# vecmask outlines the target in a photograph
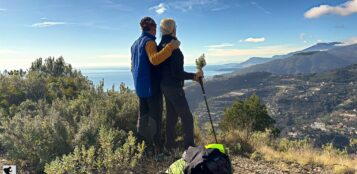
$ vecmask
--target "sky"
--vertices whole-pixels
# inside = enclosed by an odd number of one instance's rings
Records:
[[[162,18],[173,18],[177,24],[177,35],[181,43],[180,47],[185,56],[185,64],[192,65],[197,57],[205,53],[208,64],[220,64],[241,62],[251,57],[267,57],[299,50],[320,42],[326,42],[339,41],[349,43],[357,43],[357,0],[30,0],[0,0],[0,70],[7,69],[27,69],[36,58],[58,57],[63,56],[66,61],[76,67],[103,67],[130,66],[130,48],[132,44],[141,34],[139,23],[142,17],[150,16],[159,24]],[[160,41],[159,28],[156,41]]]

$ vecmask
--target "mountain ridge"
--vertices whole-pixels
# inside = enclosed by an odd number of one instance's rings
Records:
[[[233,66],[229,68],[222,68],[222,70],[237,70],[259,64],[265,63],[278,59],[282,59],[287,58],[296,54],[307,52],[316,51],[326,51],[331,49],[336,48],[342,45],[344,43],[340,42],[329,42],[327,43],[318,43],[302,50],[289,53],[281,55],[275,55],[271,57],[252,57],[245,61],[240,63],[235,63],[234,66]]]
[[[327,51],[316,51],[302,52],[296,53],[288,58],[280,59],[273,60],[265,63],[255,65],[242,69],[237,70],[235,73],[239,74],[240,73],[260,72],[264,71],[269,72],[276,74],[296,74],[300,73],[304,74],[315,73],[333,69],[339,68],[350,65],[357,62],[357,43],[352,45],[345,46],[341,46],[334,48],[330,49]]]

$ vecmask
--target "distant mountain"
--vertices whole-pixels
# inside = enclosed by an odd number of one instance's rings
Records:
[[[271,59],[271,58],[254,57],[253,57],[250,58],[246,61],[239,64],[240,68],[244,68],[254,65],[264,63],[272,60]]]
[[[314,74],[304,75],[299,74],[279,75],[263,72],[255,72],[246,74],[227,76],[222,76],[205,82],[206,95],[207,97],[214,123],[218,124],[224,112],[224,109],[232,104],[234,100],[245,98],[253,94],[257,94],[266,105],[269,113],[277,122],[277,126],[281,129],[283,137],[298,138],[303,138],[306,136],[313,138],[318,146],[324,143],[331,142],[335,145],[340,147],[344,147],[349,138],[357,138],[357,63],[346,67]],[[208,121],[207,113],[199,85],[195,84],[185,88],[186,97],[191,109],[202,124]],[[339,141],[341,138],[347,141]]]
[[[338,47],[342,44],[344,43],[338,42],[331,42],[329,43],[318,43],[312,46],[301,51],[299,52],[304,52],[319,51],[325,51]]]
[[[244,68],[252,66],[258,64],[264,63],[273,60],[270,58],[256,57],[252,57],[247,60],[241,63],[232,63],[221,65],[221,68],[217,70],[220,71],[235,71]]]
[[[331,45],[337,45],[337,43],[333,44],[318,44],[312,47],[305,49],[305,51],[296,52],[288,58],[280,59],[273,60],[266,63],[251,66],[247,68],[241,69],[236,72],[237,73],[263,72],[268,72],[276,74],[297,74],[301,73],[304,74],[315,73],[338,68],[357,63],[357,44],[346,46],[341,46],[335,47]],[[328,48],[330,48],[326,51],[320,51]]]
[[[270,57],[272,58],[256,57],[252,57],[245,61],[241,63],[231,64],[232,65],[228,67],[230,68],[224,68],[218,70],[237,70],[255,65],[266,63],[270,61],[272,61],[276,59],[282,59],[287,58],[296,54],[302,53],[305,52],[322,51],[326,51],[331,49],[339,47],[342,43],[340,42],[332,42],[328,43],[318,43],[314,45],[303,50],[298,51],[289,53],[284,55],[277,55]]]
[[[272,59],[282,59],[287,58],[296,54],[307,52],[324,51],[326,51],[335,48],[339,47],[342,43],[340,42],[332,42],[328,43],[318,43],[312,46],[305,49],[299,51],[293,52],[283,55],[277,55],[272,57]]]

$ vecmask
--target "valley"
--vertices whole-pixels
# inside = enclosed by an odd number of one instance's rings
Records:
[[[315,144],[319,146],[323,144],[332,142],[338,147],[343,147],[347,145],[350,139],[357,137],[357,65],[352,65],[345,68],[309,75],[276,75],[264,72],[256,72],[243,75],[227,76],[220,76],[206,82],[205,87],[209,99],[209,103],[214,121],[217,125],[224,112],[224,108],[228,107],[235,99],[242,99],[253,94],[257,94],[266,105],[269,113],[277,122],[277,126],[281,131],[281,136],[297,139],[308,137],[315,140]],[[202,99],[200,88],[196,85],[191,85],[186,88],[186,96],[189,102],[191,108],[199,119],[201,123],[208,122],[207,112]]]

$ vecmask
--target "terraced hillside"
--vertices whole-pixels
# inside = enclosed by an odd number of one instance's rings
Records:
[[[230,105],[233,100],[244,98],[254,93],[260,96],[267,107],[270,115],[277,121],[277,125],[282,131],[282,136],[293,138],[302,138],[307,136],[315,139],[317,145],[328,142],[334,142],[336,146],[344,146],[349,140],[349,138],[357,137],[357,64],[340,69],[311,75],[275,75],[264,72],[258,72],[242,75],[215,78],[205,83],[206,90],[215,123],[217,124],[224,112],[224,108]],[[191,108],[198,117],[201,123],[206,122],[208,117],[206,111],[198,85],[191,85],[186,88],[186,94]]]

